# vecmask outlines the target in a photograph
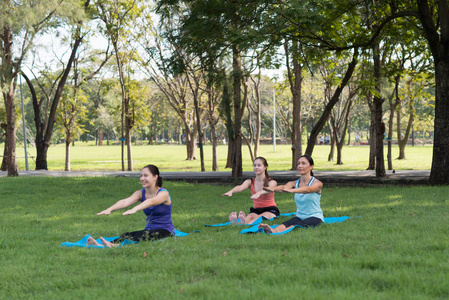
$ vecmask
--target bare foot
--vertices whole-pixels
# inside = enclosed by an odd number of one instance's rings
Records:
[[[239,224],[245,224],[246,216],[244,212],[242,211],[240,211],[239,214],[238,218],[239,220]]]
[[[270,233],[274,232],[273,231],[273,229],[267,224],[262,224],[264,223],[260,224],[258,228],[262,228],[265,232]]]
[[[229,216],[229,221],[230,219],[231,224],[237,224],[238,222],[237,217],[237,213],[235,212],[231,212]]]
[[[119,246],[116,244],[114,244],[106,240],[102,237],[100,237],[100,239],[103,245],[109,248]]]
[[[89,237],[86,242],[86,245],[90,245],[101,246],[103,246],[97,242],[93,237]]]

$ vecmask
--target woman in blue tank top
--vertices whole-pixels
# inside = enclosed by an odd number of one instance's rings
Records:
[[[87,242],[88,245],[103,245],[109,247],[116,246],[125,239],[136,241],[142,241],[160,239],[174,235],[174,226],[171,218],[172,206],[171,198],[168,191],[162,187],[162,178],[157,167],[153,165],[148,165],[142,169],[140,178],[143,188],[133,193],[130,197],[120,200],[110,207],[96,215],[108,215],[114,211],[128,207],[139,202],[141,203],[124,212],[122,215],[131,215],[142,209],[146,216],[146,225],[144,229],[139,231],[127,232],[111,242],[106,241],[104,238],[100,237],[102,244],[100,244],[90,237]]]
[[[261,224],[258,226],[268,232],[282,232],[296,225],[303,227],[314,227],[324,222],[324,218],[322,210],[320,206],[321,192],[323,185],[323,183],[314,177],[312,170],[314,166],[313,159],[308,155],[304,155],[299,158],[297,168],[300,175],[299,179],[295,181],[291,181],[284,185],[280,185],[270,191],[277,192],[285,192],[294,193],[294,199],[297,207],[296,216],[289,220],[274,228],[272,228],[266,224]]]

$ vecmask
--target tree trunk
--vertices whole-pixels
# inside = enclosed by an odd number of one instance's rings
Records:
[[[12,80],[10,89],[2,94],[6,98],[5,105],[7,116],[7,122],[5,147],[6,151],[5,155],[6,157],[7,176],[18,176],[18,168],[16,160],[16,139],[15,116],[15,112],[14,95],[13,97],[14,89],[13,84],[14,79]]]
[[[198,99],[198,94],[194,95],[194,103],[197,127],[198,137],[199,142],[198,144],[200,151],[200,156],[201,172],[205,172],[204,156],[203,145],[203,134],[201,130],[201,119],[200,115]]]
[[[5,145],[3,155],[2,163],[0,169],[2,171],[7,171],[7,157],[8,151],[7,147],[8,149],[6,142]],[[4,126],[5,128],[6,130],[6,125]]]
[[[336,164],[339,165],[343,164],[342,159],[342,149],[344,145],[344,142],[347,130],[350,122],[349,117],[353,101],[352,98],[355,94],[350,93],[347,101],[348,101],[342,117],[344,121],[343,128],[339,129],[340,133],[340,138],[337,131],[335,135],[334,133],[335,142],[336,140],[337,156],[337,160]]]
[[[260,87],[260,82],[259,80],[257,84],[255,89],[257,105],[256,106],[256,130],[254,144],[254,158],[259,156],[259,152],[261,129],[261,106]]]
[[[338,165],[342,165],[343,164],[342,161],[342,153],[343,143],[341,143],[337,142],[336,145],[337,156],[337,160],[336,164]]]
[[[231,138],[228,142],[228,151],[226,164],[225,168],[230,168],[232,169],[232,162],[234,154],[234,140],[232,139]],[[232,172],[232,170],[230,171]]]
[[[234,110],[234,134],[232,164],[232,177],[242,177],[242,161],[241,142],[242,138],[241,129],[241,124],[243,113],[243,107],[245,107],[241,105],[241,90],[242,68],[241,63],[240,52],[237,45],[233,45],[233,88]]]
[[[448,50],[446,47],[446,60],[435,60],[435,77],[436,87],[435,108],[434,141],[432,165],[430,179],[431,184],[449,184],[449,59],[447,59],[449,56]]]
[[[329,162],[334,161],[335,144],[335,139],[332,133],[331,132],[330,139],[330,143],[329,141],[330,149],[328,156],[328,160]]]
[[[214,115],[214,102],[213,100],[214,90],[211,86],[208,90],[208,106],[209,122],[211,135],[212,145],[212,171],[216,172],[217,170],[218,172],[218,164],[217,147],[218,143],[217,140],[216,125],[216,121]]]
[[[381,65],[379,49],[379,42],[377,41],[372,44],[373,58],[373,62],[375,86],[374,85],[375,93],[373,99],[374,120],[375,132],[375,141],[376,173],[376,177],[385,177],[384,152],[383,139],[385,131],[385,125],[382,119],[382,108],[383,100],[381,96]]]
[[[310,135],[308,139],[308,143],[305,154],[312,155],[313,149],[315,145],[317,137],[320,132],[326,123],[329,117],[331,111],[334,106],[339,100],[341,93],[343,89],[349,81],[352,75],[354,70],[357,63],[358,52],[358,48],[355,47],[352,61],[349,65],[344,77],[341,83],[337,88],[334,93],[334,94],[329,102],[326,106],[320,118],[313,128]]]
[[[70,132],[67,132],[66,130],[66,139],[65,143],[66,147],[65,155],[65,171],[71,171],[70,159],[70,143],[71,145],[70,138]]]
[[[246,144],[247,144],[251,159],[251,161],[254,161],[256,156],[255,155],[252,150],[250,141],[247,139],[245,135],[242,135],[242,138]]]
[[[18,176],[18,168],[16,160],[16,139],[15,116],[15,105],[14,100],[15,82],[17,74],[15,68],[13,60],[13,48],[12,31],[10,27],[4,26],[3,31],[1,36],[3,49],[2,54],[3,54],[0,73],[1,88],[4,100],[6,113],[6,135],[4,155],[2,165],[6,167],[8,176]]]
[[[193,130],[195,131],[191,131],[189,126],[186,122],[185,125],[184,130],[185,134],[186,146],[187,155],[186,160],[196,160],[195,150],[196,142],[195,144],[196,136],[196,129]]]
[[[125,137],[127,149],[127,170],[129,171],[133,171],[133,163],[132,148],[131,129],[131,124],[130,126],[131,120],[129,119],[130,118],[126,116],[125,119],[126,124],[125,129]]]
[[[429,4],[427,0],[417,0],[419,17],[423,26],[424,36],[427,40],[433,57],[435,68],[435,109],[434,132],[434,142],[432,164],[430,179],[430,183],[435,184],[449,184],[449,45],[447,41],[449,40],[449,9],[447,1],[439,1],[435,2],[438,6],[438,21],[441,26],[436,26],[433,21],[434,19],[434,14],[430,12]]]
[[[409,101],[409,116],[407,126],[405,132],[404,137],[401,137],[401,129],[400,125],[401,115],[400,110],[397,111],[398,119],[397,121],[399,125],[398,128],[398,137],[399,155],[398,159],[406,159],[405,152],[405,148],[411,132],[414,120],[414,99],[411,98]],[[413,136],[413,131],[412,134]]]
[[[367,170],[375,170],[376,163],[375,154],[376,141],[374,137],[375,137],[375,119],[374,106],[369,96],[368,99],[368,104],[370,111],[370,117],[369,136],[368,141],[370,149],[369,154],[369,158]]]
[[[100,124],[98,131],[98,146],[102,146],[103,145],[103,141],[104,135],[102,125]]]
[[[329,162],[334,161],[334,153],[336,141],[335,135],[337,135],[337,133],[333,126],[330,124],[333,123],[335,124],[335,120],[333,119],[332,112],[330,115],[330,120],[328,120],[328,126],[330,134],[330,139],[329,143],[330,147],[330,151],[328,155],[328,160]]]
[[[36,170],[48,170],[47,165],[47,151],[49,146],[46,144],[45,144],[43,140],[41,140],[37,141],[36,142]],[[39,145],[38,146],[38,141],[39,143]]]
[[[400,102],[399,101],[399,86],[400,76],[398,75],[394,77],[395,83],[395,87],[393,93],[393,94],[389,99],[389,109],[388,132],[387,138],[388,146],[387,160],[388,162],[388,170],[393,170],[392,157],[392,145],[393,125],[394,117],[396,109]],[[400,125],[400,121],[399,119],[399,123]]]
[[[214,123],[210,123],[211,126],[210,131],[211,129],[212,148],[212,171],[216,172],[219,171],[218,163],[218,159],[217,150],[218,142],[215,125]]]
[[[291,170],[296,170],[299,158],[302,154],[302,135],[301,137],[302,129],[301,119],[302,85],[302,66],[299,60],[299,50],[297,41],[293,41],[293,47],[294,51],[292,60],[293,68],[293,75],[290,68],[289,53],[287,42],[284,45],[286,56],[287,73],[290,85],[290,89],[292,94],[293,110],[293,121],[291,135],[292,149],[292,161]]]

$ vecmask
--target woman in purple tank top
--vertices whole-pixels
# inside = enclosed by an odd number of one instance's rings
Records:
[[[141,202],[132,208],[125,211],[121,215],[129,215],[141,210],[145,213],[147,223],[144,230],[123,233],[118,239],[109,242],[100,236],[101,244],[91,237],[87,241],[88,245],[106,246],[109,247],[118,246],[120,242],[126,239],[134,241],[143,241],[160,239],[174,235],[174,226],[171,218],[172,206],[171,198],[168,191],[162,187],[162,178],[157,167],[153,165],[148,165],[142,169],[140,178],[143,188],[133,193],[130,197],[120,200],[110,207],[96,215],[108,215],[112,212],[118,210],[128,207],[139,202]]]

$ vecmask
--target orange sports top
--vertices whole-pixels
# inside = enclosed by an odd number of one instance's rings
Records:
[[[255,199],[253,200],[254,204],[254,208],[260,208],[274,206],[276,207],[276,204],[274,198],[274,192],[271,192],[271,193],[260,195],[261,196],[257,199]],[[254,186],[255,179],[252,179],[250,189],[252,195],[254,195],[256,192]]]

